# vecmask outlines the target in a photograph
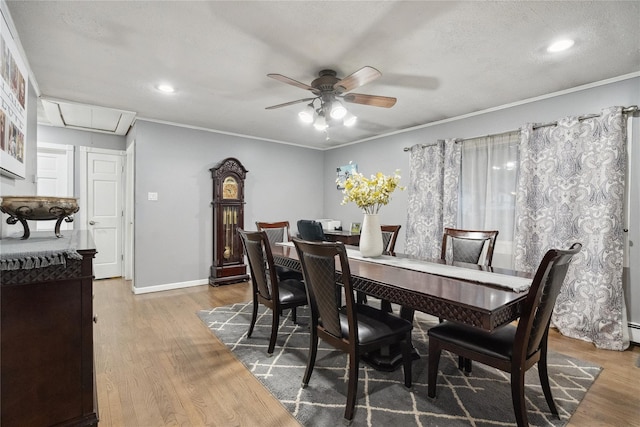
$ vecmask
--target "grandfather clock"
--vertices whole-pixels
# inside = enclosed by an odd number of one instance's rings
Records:
[[[249,280],[244,261],[244,254],[240,237],[237,232],[237,228],[244,228],[244,182],[247,171],[241,163],[235,158],[227,158],[219,163],[211,170],[213,182],[213,264],[210,269],[209,284],[213,286],[241,282]]]

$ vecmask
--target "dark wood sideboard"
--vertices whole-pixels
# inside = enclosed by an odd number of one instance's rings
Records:
[[[360,237],[360,233],[353,233],[349,231],[334,231],[324,230],[324,235],[328,241],[338,242],[342,242],[346,245],[350,245],[357,246],[359,245]]]
[[[1,352],[0,373],[1,381],[0,424],[4,427],[21,426],[94,426],[98,424],[97,398],[95,384],[93,341],[93,274],[92,265],[96,250],[89,233],[85,231],[66,231],[73,248],[82,259],[65,258],[67,265],[51,265],[40,268],[0,271],[1,309]],[[10,243],[5,239],[0,241],[0,245]],[[29,239],[24,241],[26,249],[29,244]]]

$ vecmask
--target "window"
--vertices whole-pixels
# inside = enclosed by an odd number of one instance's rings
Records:
[[[504,267],[512,267],[511,256],[515,222],[515,205],[519,158],[518,150],[520,131],[513,131],[508,133],[465,140],[462,146],[458,223],[461,229],[499,230],[495,251],[493,265]]]

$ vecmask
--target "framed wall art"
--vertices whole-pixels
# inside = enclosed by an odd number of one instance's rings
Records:
[[[341,190],[344,189],[344,184],[346,180],[349,176],[357,171],[357,165],[353,163],[343,166],[337,167],[337,179],[336,181],[337,185],[337,189]]]
[[[27,118],[27,104],[28,70],[3,16],[0,25],[0,157],[0,174],[15,178],[25,178],[25,165]]]

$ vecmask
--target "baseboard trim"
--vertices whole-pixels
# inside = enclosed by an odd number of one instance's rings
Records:
[[[133,293],[137,295],[142,294],[172,290],[186,288],[203,285],[208,285],[208,279],[201,279],[199,280],[189,281],[185,282],[181,282],[159,285],[143,287],[132,287]]]
[[[630,341],[637,344],[640,344],[640,323],[628,322],[629,331],[630,335]]]

